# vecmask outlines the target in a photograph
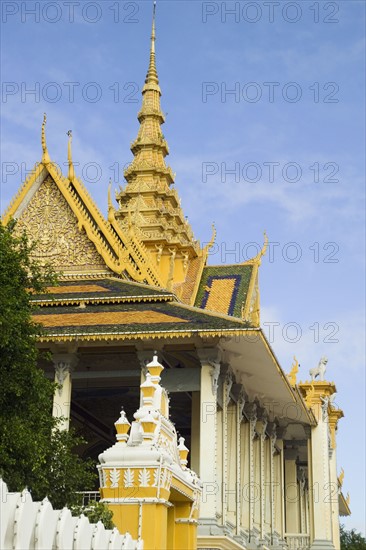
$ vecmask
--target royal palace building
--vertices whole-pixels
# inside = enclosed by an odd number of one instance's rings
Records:
[[[202,248],[183,212],[171,169],[165,161],[170,150],[161,129],[164,121],[155,52],[155,7],[149,65],[143,90],[138,133],[130,148],[134,158],[124,173],[125,183],[113,198],[110,185],[108,192],[108,217],[104,217],[73,169],[71,132],[68,147],[68,173],[64,176],[49,155],[46,139],[46,116],[42,125],[42,157],[16,194],[3,218],[4,224],[14,217],[18,234],[24,231],[36,245],[34,254],[43,265],[50,264],[60,274],[57,285],[50,288],[47,294],[34,297],[37,307],[33,319],[45,327],[37,345],[52,354],[52,362],[43,361],[40,366],[59,384],[54,397],[54,414],[64,418],[64,430],[72,423],[88,440],[83,456],[99,458],[100,496],[114,512],[114,521],[121,534],[128,531],[143,549],[286,549],[339,550],[339,515],[349,515],[349,501],[342,494],[343,473],[337,471],[336,454],[337,424],[344,414],[334,403],[335,385],[327,380],[325,357],[311,371],[310,381],[297,381],[298,363],[295,358],[290,374],[285,374],[260,326],[259,270],[268,241],[265,235],[262,251],[251,260],[235,265],[208,265],[208,255],[217,235],[214,227],[211,242]]]

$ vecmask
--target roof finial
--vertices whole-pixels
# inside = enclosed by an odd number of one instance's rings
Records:
[[[153,7],[152,30],[151,38],[150,57],[150,61],[147,75],[145,83],[153,80],[158,84],[158,77],[156,68],[155,55],[155,46],[156,34],[155,30],[156,10],[156,0],[154,0]]]
[[[46,165],[46,164],[50,163],[50,159],[47,147],[45,129],[47,118],[47,116],[45,112],[44,115],[42,126],[41,137],[41,141],[43,152],[42,159],[42,163]]]
[[[264,231],[264,243],[262,248],[260,252],[252,259],[249,261],[260,266],[261,264],[262,257],[266,254],[266,253],[268,246],[269,240],[266,231]]]
[[[210,242],[206,245],[205,250],[207,254],[208,254],[212,247],[214,246],[217,234],[217,230],[216,229],[214,221],[212,224],[212,234]]]
[[[153,5],[153,17],[152,24],[151,49],[152,52],[155,53],[155,39],[156,37],[155,32],[155,28],[156,10],[156,0],[154,0]]]
[[[112,180],[110,177],[108,188],[108,218],[109,220],[112,215],[112,218],[115,210],[113,205],[111,192],[112,184]]]
[[[72,159],[72,130],[68,130],[67,134],[69,138],[68,143],[68,166],[69,164],[68,173],[68,180],[73,183],[75,176],[75,174],[74,167]]]

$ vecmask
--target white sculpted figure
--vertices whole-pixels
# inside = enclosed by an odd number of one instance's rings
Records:
[[[324,381],[324,376],[326,371],[326,367],[328,360],[324,355],[320,360],[318,366],[313,368],[309,370],[309,373],[311,377],[312,382],[313,381],[314,381],[318,376],[320,381]]]

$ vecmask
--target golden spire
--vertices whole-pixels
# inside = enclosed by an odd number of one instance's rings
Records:
[[[131,145],[131,151],[134,158],[124,173],[127,184],[116,197],[120,208],[115,213],[115,222],[141,242],[160,271],[165,286],[184,282],[189,269],[190,262],[202,254],[199,244],[195,239],[191,228],[183,213],[177,191],[170,186],[174,183],[174,175],[171,169],[166,163],[165,158],[169,153],[168,145],[162,132],[162,125],[165,119],[161,106],[161,93],[156,66],[155,42],[156,38],[156,1],[153,7],[149,63],[145,81],[142,91],[142,105],[138,115],[139,126],[138,135]]]
[[[144,166],[143,173],[149,166],[151,180],[151,170],[160,174],[163,172],[165,177],[165,181],[168,186],[172,184],[174,179],[171,169],[166,166],[164,158],[169,154],[168,146],[161,131],[161,125],[165,122],[165,118],[161,108],[160,101],[161,93],[156,66],[155,47],[156,33],[155,29],[156,11],[156,2],[154,2],[153,9],[152,27],[149,66],[146,76],[145,83],[142,90],[142,107],[138,115],[140,126],[137,138],[132,144],[131,149],[135,159],[125,172],[126,181],[136,180],[136,175],[141,175],[141,167]]]
[[[47,146],[45,129],[46,125],[47,117],[46,113],[44,113],[43,124],[42,122],[41,141],[43,153],[42,158],[42,163],[45,165],[51,162],[50,159]]]
[[[151,38],[150,57],[150,61],[148,70],[145,82],[146,83],[153,81],[158,85],[158,76],[156,68],[155,51],[155,45],[156,35],[155,30],[156,8],[156,0],[155,0],[153,4],[153,8],[152,31]]]
[[[164,161],[169,152],[168,146],[163,134],[161,126],[166,121],[160,105],[161,93],[156,66],[155,48],[156,32],[156,1],[153,6],[149,64],[144,85],[142,91],[142,105],[138,115],[138,120],[140,124],[137,137],[130,146],[134,158],[124,173],[127,183],[126,187],[116,197],[120,207],[116,215],[127,228],[129,217],[129,211],[134,212],[134,225],[140,230],[139,235],[143,243],[150,245],[155,254],[155,245],[169,247],[175,246],[185,254],[190,249],[189,258],[196,257],[198,247],[190,227],[186,220],[180,205],[180,200],[175,190],[169,188],[174,182],[174,174]],[[167,247],[166,255],[170,257]]]
[[[74,181],[75,175],[74,167],[72,159],[72,130],[67,131],[68,138],[69,136],[68,143],[68,179],[71,183],[72,182]]]

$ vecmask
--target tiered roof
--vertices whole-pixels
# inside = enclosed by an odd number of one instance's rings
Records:
[[[182,308],[184,304],[210,313],[210,325],[213,325],[213,314],[226,317],[230,315],[259,327],[259,303],[258,270],[265,249],[254,259],[244,264],[229,266],[207,266],[207,258],[216,236],[215,227],[210,243],[204,248],[200,247],[182,210],[177,192],[172,186],[174,178],[171,170],[165,163],[168,147],[161,130],[164,118],[160,103],[161,93],[156,66],[155,47],[155,9],[154,5],[149,67],[142,93],[142,106],[138,116],[140,124],[138,135],[131,147],[134,159],[124,174],[128,185],[117,195],[118,209],[114,208],[110,187],[108,193],[108,221],[104,218],[80,180],[76,177],[72,157],[72,133],[68,131],[68,173],[65,178],[50,157],[46,140],[46,116],[41,127],[42,158],[29,175],[5,214],[2,222],[7,223],[11,217],[17,219],[16,231],[20,233],[25,229],[31,241],[36,241],[35,254],[41,262],[51,264],[60,274],[60,281],[74,281],[68,288],[66,282],[61,282],[52,299],[46,295],[39,303],[65,308],[64,314],[69,315],[68,308],[76,304],[90,306],[99,320],[108,302],[111,314],[116,304],[133,303],[138,311],[144,311],[140,301],[154,301],[156,296],[166,310]],[[194,315],[192,308],[190,320],[183,317],[191,329],[198,326],[206,326],[202,312]],[[107,279],[112,277],[124,280],[124,284],[108,283]],[[60,310],[59,325],[65,328],[65,318]],[[50,321],[45,321],[46,310],[42,309],[41,317],[49,329]],[[106,325],[96,322],[88,333]],[[143,284],[131,290],[128,281]],[[81,323],[86,314],[76,316]],[[139,300],[138,291],[147,298]],[[164,331],[169,329],[170,320],[164,327]]]
[[[95,340],[123,340],[140,338],[147,339],[182,337],[188,337],[197,334],[209,336],[235,335],[247,328],[248,324],[241,320],[225,315],[212,314],[180,303],[173,294],[153,289],[149,286],[123,282],[117,279],[88,280],[78,284],[71,282],[62,282],[58,286],[49,288],[49,295],[35,296],[33,300],[37,308],[33,316],[34,321],[42,324],[45,330],[41,341]]]

